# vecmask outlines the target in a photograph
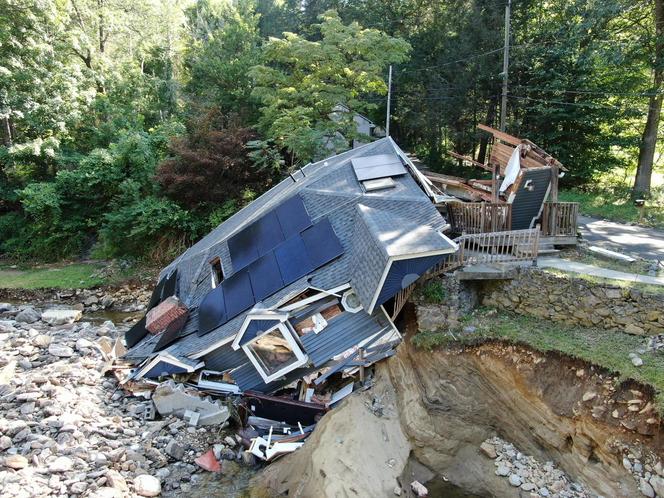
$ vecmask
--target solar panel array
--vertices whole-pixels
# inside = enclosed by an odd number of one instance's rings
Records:
[[[343,248],[329,221],[324,219],[313,225],[300,197],[294,196],[228,240],[235,273],[206,295],[199,307],[199,320],[198,335],[203,335],[222,325],[281,289],[343,254]]]
[[[402,175],[406,174],[407,172],[400,158],[395,154],[379,154],[377,155],[366,156],[351,159],[351,163],[358,181],[362,181]]]

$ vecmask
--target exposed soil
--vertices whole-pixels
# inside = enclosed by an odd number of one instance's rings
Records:
[[[478,451],[479,445],[487,438],[496,435],[511,442],[522,451],[542,461],[551,461],[592,493],[615,497],[640,496],[637,481],[622,463],[627,453],[637,454],[647,466],[662,456],[660,423],[652,406],[652,394],[647,387],[631,383],[618,385],[612,375],[586,363],[556,354],[543,354],[524,347],[493,342],[470,347],[429,352],[415,349],[408,334],[396,356],[377,366],[374,390],[352,396],[323,419],[303,448],[269,467],[258,479],[272,490],[294,496],[393,496],[395,486],[408,487],[401,477],[409,454],[434,472],[467,491],[482,496],[517,496],[523,492],[495,474],[494,462]],[[377,414],[374,408],[377,402],[383,409]],[[639,406],[639,411],[628,411],[631,405]]]

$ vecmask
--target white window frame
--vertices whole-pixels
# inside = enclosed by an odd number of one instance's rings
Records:
[[[249,359],[263,379],[266,384],[280,378],[285,374],[302,366],[308,362],[308,356],[304,353],[294,337],[293,332],[287,322],[282,322],[261,334],[242,346],[242,348]],[[268,374],[263,368],[262,364],[251,349],[250,346],[263,336],[276,330],[278,330],[286,340],[291,348],[297,359],[294,363],[290,364],[283,368],[272,374]]]

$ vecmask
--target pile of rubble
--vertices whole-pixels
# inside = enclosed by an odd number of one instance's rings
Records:
[[[126,326],[109,322],[98,325],[81,321],[81,311],[74,309],[39,310],[35,307],[18,307],[0,303],[0,394],[3,409],[0,414],[0,486],[3,496],[68,496],[119,497],[134,494],[142,496],[189,493],[208,470],[221,470],[230,478],[241,472],[246,464],[254,464],[254,456],[241,446],[242,438],[229,430],[228,423],[194,427],[174,413],[155,419],[152,400],[128,396],[113,376],[107,375],[108,363],[117,347],[116,338],[124,333]]]
[[[543,464],[531,456],[524,455],[511,444],[498,437],[493,437],[481,443],[480,450],[488,457],[493,459],[496,467],[495,474],[508,479],[510,485],[534,496],[545,497],[554,496],[562,498],[586,498],[592,495],[581,485],[572,481],[562,470],[556,468],[552,461]]]

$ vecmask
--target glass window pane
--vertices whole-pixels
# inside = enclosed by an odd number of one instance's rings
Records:
[[[259,361],[267,375],[271,375],[284,368],[296,362],[297,358],[288,342],[283,335],[280,330],[273,330],[251,343],[250,348]]]

